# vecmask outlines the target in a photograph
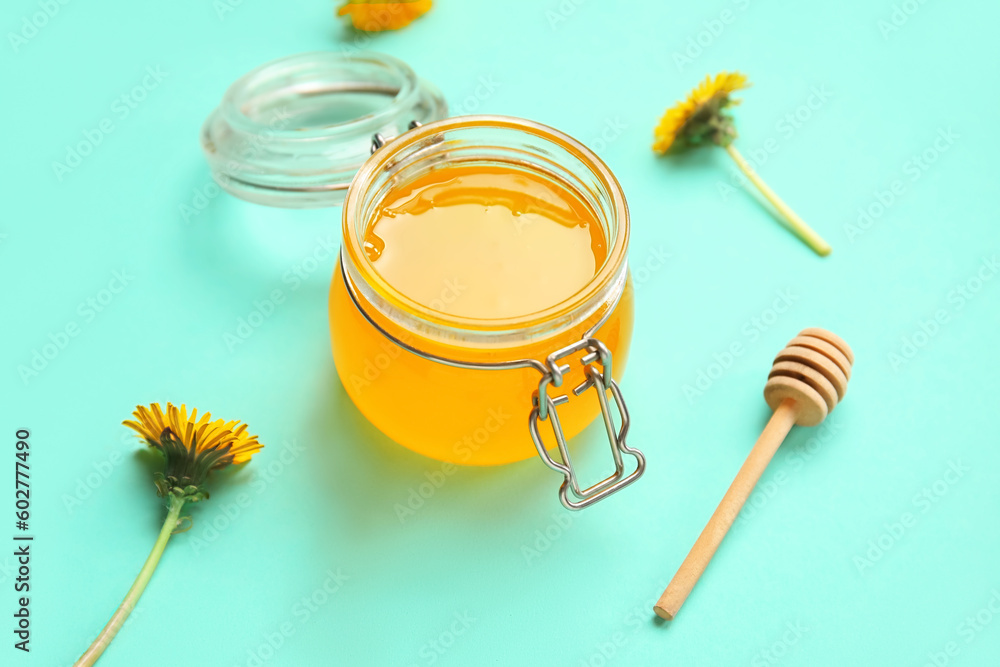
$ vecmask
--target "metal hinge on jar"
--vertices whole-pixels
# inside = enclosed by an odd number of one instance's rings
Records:
[[[380,133],[375,133],[372,137],[370,152],[373,154],[380,148],[385,145],[386,142],[390,140]],[[418,129],[423,124],[416,120],[412,120],[408,125],[408,130]]]
[[[546,359],[547,371],[543,375],[533,399],[534,408],[530,414],[529,429],[538,454],[546,465],[565,476],[559,492],[560,501],[568,509],[579,510],[612,494],[635,481],[645,470],[645,457],[639,450],[629,447],[626,441],[629,424],[629,413],[620,389],[612,376],[612,355],[603,342],[589,336],[550,354]],[[564,381],[564,376],[571,368],[569,364],[560,364],[560,360],[570,355],[586,351],[581,360],[587,378],[573,389],[573,395],[580,396],[590,388],[595,389],[615,465],[615,473],[586,489],[581,489],[570,455],[566,439],[559,421],[557,407],[569,401],[567,394],[552,398],[548,393],[549,386],[560,387]],[[545,447],[539,431],[539,420],[550,422],[560,455],[561,461],[554,460]],[[613,397],[621,419],[621,426],[616,429],[608,398],[608,391]],[[636,461],[636,468],[626,476],[623,454],[631,455]]]

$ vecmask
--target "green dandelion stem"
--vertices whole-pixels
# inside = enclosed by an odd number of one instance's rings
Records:
[[[89,667],[94,665],[114,638],[136,605],[157,566],[170,537],[179,523],[180,512],[185,503],[185,498],[170,493],[167,517],[152,550],[125,598],[106,626],[84,654],[79,658],[73,667]]]
[[[794,212],[761,178],[737,150],[731,142],[724,148],[739,168],[761,193],[787,221],[792,230],[797,236],[820,256],[825,256],[831,253],[831,246]]]

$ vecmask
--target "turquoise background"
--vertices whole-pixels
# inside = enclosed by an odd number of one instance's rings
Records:
[[[194,529],[173,539],[140,607],[100,664],[109,666],[384,665],[996,665],[1000,654],[1000,451],[996,420],[1000,390],[1000,280],[991,267],[1000,246],[995,203],[998,5],[984,2],[727,2],[439,1],[433,12],[402,32],[364,37],[345,31],[327,2],[232,0],[145,4],[115,0],[70,1],[24,43],[10,41],[39,6],[37,0],[4,2],[2,59],[5,210],[0,226],[0,278],[3,282],[2,450],[12,468],[15,428],[32,430],[32,653],[12,649],[13,558],[1,556],[2,664],[70,665],[112,614],[149,551],[163,516],[140,445],[120,425],[138,403],[172,400],[247,421],[267,446],[246,468],[217,476],[210,501],[193,509]],[[396,508],[442,467],[385,439],[357,413],[334,374],[325,302],[334,259],[323,244],[338,240],[339,210],[293,211],[252,206],[227,195],[197,199],[211,179],[197,143],[200,125],[233,79],[265,61],[295,52],[360,46],[399,56],[440,86],[454,109],[523,116],[556,126],[596,148],[623,183],[633,216],[631,262],[638,284],[635,344],[623,387],[633,415],[631,441],[647,453],[649,470],[636,485],[583,513],[566,513],[555,498],[559,477],[534,459],[500,469],[459,469],[402,522]],[[665,626],[652,619],[651,605],[681,562],[769,417],[761,393],[774,353],[806,325],[830,328],[850,342],[858,356],[850,393],[825,427],[794,430],[676,622]],[[737,113],[740,147],[774,188],[835,247],[821,260],[780,227],[750,191],[726,188],[734,168],[720,149],[664,161],[650,153],[651,129],[664,109],[706,74],[727,68],[745,70],[754,82]],[[223,337],[277,288],[285,299],[245,342],[230,351]],[[52,164],[107,118],[113,129],[78,167],[59,178]],[[73,324],[76,332],[37,375],[21,376],[36,352]],[[574,443],[586,468],[597,475],[607,453],[593,429]],[[167,73],[132,110],[118,99],[141,83],[149,67]],[[15,532],[10,471],[0,492],[5,535]],[[103,293],[118,270],[129,283],[118,294]],[[475,98],[483,78],[496,88]],[[186,221],[182,206],[204,206]]]

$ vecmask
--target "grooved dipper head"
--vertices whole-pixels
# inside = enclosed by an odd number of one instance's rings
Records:
[[[820,328],[807,328],[800,332],[776,357],[764,391],[764,398],[773,410],[786,399],[794,399],[797,408],[796,424],[804,426],[815,426],[822,422],[845,395],[854,359],[850,346],[835,334]]]

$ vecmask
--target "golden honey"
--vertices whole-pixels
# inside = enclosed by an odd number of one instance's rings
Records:
[[[606,257],[606,242],[599,222],[585,206],[569,193],[537,176],[499,167],[453,167],[432,172],[394,193],[383,205],[364,237],[366,254],[378,273],[410,298],[443,313],[470,318],[495,319],[527,315],[561,303],[582,289],[594,276]]]

